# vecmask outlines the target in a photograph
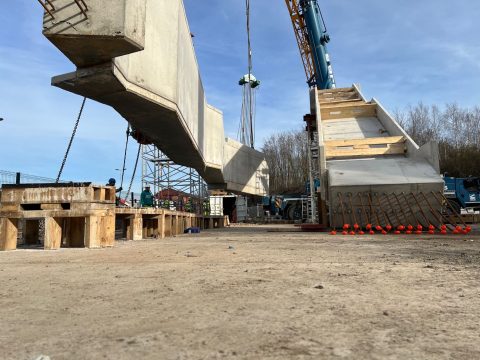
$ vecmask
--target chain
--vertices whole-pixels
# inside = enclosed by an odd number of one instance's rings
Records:
[[[133,183],[138,165],[141,150],[142,146],[143,145],[139,144],[136,161],[135,164],[133,171],[132,177],[130,183],[128,190],[126,194],[125,201],[127,201],[128,196],[130,193]],[[133,203],[132,206],[133,208]]]
[[[69,153],[74,139],[78,128],[79,122],[81,118],[86,101],[86,97],[84,97],[74,128],[65,154],[59,171],[56,179],[56,183],[59,183],[60,179],[61,176],[65,166]]]
[[[126,168],[125,169],[126,163],[127,155],[129,139],[130,131],[130,126],[128,123],[126,133],[126,139],[124,155],[122,170],[121,181],[120,187],[123,188],[124,177]]]

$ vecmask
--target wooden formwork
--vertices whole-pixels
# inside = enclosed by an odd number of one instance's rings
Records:
[[[43,225],[43,248],[53,250],[62,247],[84,247],[91,248],[110,247],[114,245],[115,218],[115,187],[95,186],[90,183],[72,183],[68,184],[40,184],[18,185],[3,185],[0,201],[0,250],[16,250],[19,236],[19,228],[21,224],[23,243],[27,245],[38,245],[41,222]]]
[[[44,249],[54,250],[63,247],[78,247],[97,248],[114,246],[117,223],[124,238],[128,240],[138,240],[150,238],[163,238],[183,234],[186,229],[196,227],[203,229],[222,228],[229,225],[228,216],[202,216],[194,214],[153,208],[115,208],[115,187],[94,186],[89,183],[66,184],[5,185],[0,196],[0,250],[16,250],[19,241],[26,246],[36,246],[43,245]]]
[[[116,208],[117,225],[120,223],[123,237],[128,240],[140,240],[150,238],[157,238],[161,239],[178,235],[183,234],[186,229],[194,227],[202,229],[208,229],[223,228],[229,225],[228,216],[203,216],[190,213],[150,208]]]

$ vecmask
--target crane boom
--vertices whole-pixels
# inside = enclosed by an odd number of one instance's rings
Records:
[[[317,0],[285,0],[289,12],[305,70],[308,86],[316,86],[320,89],[326,89],[335,88],[335,82],[329,56],[326,45],[330,40]]]

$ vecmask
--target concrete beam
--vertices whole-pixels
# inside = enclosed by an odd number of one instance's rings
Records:
[[[57,0],[54,20],[46,13],[44,19],[44,35],[72,61],[78,66],[77,71],[52,78],[53,85],[113,107],[137,130],[146,136],[176,163],[195,168],[211,187],[247,194],[264,195],[268,193],[268,167],[262,154],[231,139],[225,139],[222,113],[207,103],[185,12],[182,0],[89,0],[87,18],[81,13],[73,0]],[[73,21],[74,27],[64,25]]]

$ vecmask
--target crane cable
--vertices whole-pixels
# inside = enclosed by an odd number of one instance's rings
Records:
[[[249,110],[250,142],[250,146],[254,149],[254,140],[255,142],[254,133],[253,114],[254,110],[252,100],[253,95],[253,91],[251,88],[251,79],[253,66],[252,57],[251,43],[250,30],[250,0],[246,0],[246,6],[247,28],[248,50],[248,79],[250,83],[248,90],[250,99],[249,104]]]
[[[136,160],[132,175],[128,190],[126,193],[125,202],[127,201],[128,196],[130,193],[134,180],[136,172],[138,165],[139,160],[142,146],[143,145],[139,144],[138,149]],[[133,203],[132,206],[133,208]]]
[[[126,135],[126,139],[124,155],[123,162],[121,177],[121,182],[120,187],[123,188],[124,177],[126,168],[125,169],[127,156],[128,147],[130,132],[130,124],[127,125]]]
[[[86,101],[87,97],[84,97],[82,102],[78,116],[75,124],[72,133],[70,140],[68,144],[67,149],[65,154],[61,165],[56,179],[56,183],[59,183],[61,175],[62,175],[70,150],[78,128],[79,124],[84,108]]]

